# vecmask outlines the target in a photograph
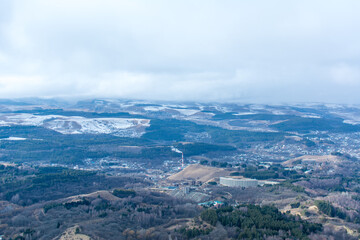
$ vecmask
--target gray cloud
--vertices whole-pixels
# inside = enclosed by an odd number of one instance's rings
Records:
[[[269,1],[263,0],[254,2],[229,0],[222,1],[188,0],[183,1],[97,0],[88,1],[82,0],[31,0],[5,0],[0,3],[0,93],[2,97],[52,96],[59,97],[120,97],[175,100],[272,102],[315,101],[360,103],[357,91],[360,87],[360,31],[359,1],[354,0],[336,1],[291,1],[281,0]]]

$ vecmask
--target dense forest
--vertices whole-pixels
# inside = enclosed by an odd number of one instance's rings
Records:
[[[280,213],[277,208],[270,206],[244,205],[240,205],[235,208],[231,207],[225,207],[218,209],[207,209],[201,213],[201,218],[215,227],[217,222],[219,222],[224,226],[229,227],[238,227],[237,231],[239,232],[238,239],[264,239],[270,236],[278,236],[285,238],[293,237],[297,239],[307,239],[307,235],[323,230],[321,224],[311,223],[302,220],[298,217]]]

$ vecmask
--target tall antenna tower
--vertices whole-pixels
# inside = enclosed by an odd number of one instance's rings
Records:
[[[184,157],[182,152],[182,157],[181,164],[183,170],[184,167]]]
[[[181,167],[179,167],[179,169],[183,169],[184,167],[184,157],[183,152],[173,146],[171,146],[171,150],[175,152],[180,153],[182,154],[181,161]]]

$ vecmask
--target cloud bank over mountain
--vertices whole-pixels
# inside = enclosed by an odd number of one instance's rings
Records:
[[[360,30],[360,2],[355,0],[335,1],[306,1],[295,2],[283,0],[267,1],[263,0],[254,2],[229,0],[225,1],[184,1],[96,0],[90,1],[48,0],[5,0],[0,2],[0,93],[2,97],[106,97],[137,98],[160,100],[283,102],[299,102],[316,101],[346,103],[360,103],[357,92],[360,88]]]

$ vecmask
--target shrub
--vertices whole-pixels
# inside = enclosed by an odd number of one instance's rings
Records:
[[[136,196],[136,192],[134,190],[126,189],[115,189],[112,194],[117,197],[121,198],[132,197]]]

